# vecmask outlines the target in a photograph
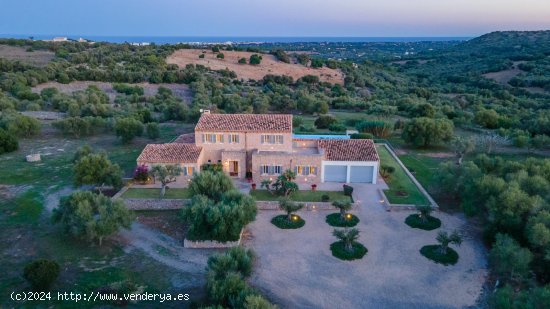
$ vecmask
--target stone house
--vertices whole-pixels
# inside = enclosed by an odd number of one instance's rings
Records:
[[[150,167],[157,164],[179,164],[184,171],[178,179],[178,183],[187,183],[193,174],[200,171],[200,167],[205,164],[221,164],[224,171],[230,176],[236,178],[252,177],[254,183],[259,183],[265,179],[273,179],[289,168],[297,174],[296,182],[314,184],[325,182],[358,183],[376,183],[379,166],[379,158],[373,141],[368,139],[355,140],[343,139],[294,138],[292,131],[292,115],[270,114],[212,114],[208,112],[202,114],[195,128],[195,134],[184,134],[171,143],[147,145],[137,159],[139,165],[144,164]]]

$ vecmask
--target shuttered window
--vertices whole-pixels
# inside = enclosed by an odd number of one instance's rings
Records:
[[[284,142],[284,136],[282,135],[269,135],[265,134],[267,135],[261,135],[261,144],[283,144]]]
[[[280,175],[282,172],[282,166],[278,165],[261,165],[260,168],[260,174],[265,175]]]
[[[317,175],[318,171],[318,168],[315,166],[307,166],[297,165],[294,170],[296,174],[296,175],[305,176],[313,175]]]

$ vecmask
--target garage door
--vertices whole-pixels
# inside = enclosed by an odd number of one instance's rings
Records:
[[[327,182],[346,182],[347,174],[347,166],[333,165],[326,165],[324,171],[324,181]]]
[[[350,175],[350,182],[353,183],[372,183],[373,181],[373,173],[374,167],[372,166],[351,166]]]

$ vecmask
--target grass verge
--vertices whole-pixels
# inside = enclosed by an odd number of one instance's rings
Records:
[[[331,244],[330,247],[333,256],[338,258],[342,260],[354,260],[363,258],[367,254],[368,250],[365,246],[360,243],[356,242],[352,243],[353,252],[349,252],[345,250],[344,242],[339,241]]]
[[[380,145],[377,148],[381,163],[381,165],[386,165],[394,167],[395,171],[386,181],[390,189],[384,191],[390,203],[395,204],[429,205],[429,201],[427,199],[420,191],[403,169],[384,146]]]
[[[292,221],[288,220],[286,215],[279,215],[272,218],[271,223],[281,229],[297,229],[303,227],[305,224],[305,220],[303,220],[300,216],[296,215],[292,215]]]

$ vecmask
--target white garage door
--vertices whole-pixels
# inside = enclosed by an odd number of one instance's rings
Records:
[[[346,182],[347,176],[347,166],[343,165],[326,165],[324,171],[324,181],[327,182]]]
[[[372,183],[373,181],[373,175],[374,167],[372,166],[351,166],[350,175],[350,183]]]

